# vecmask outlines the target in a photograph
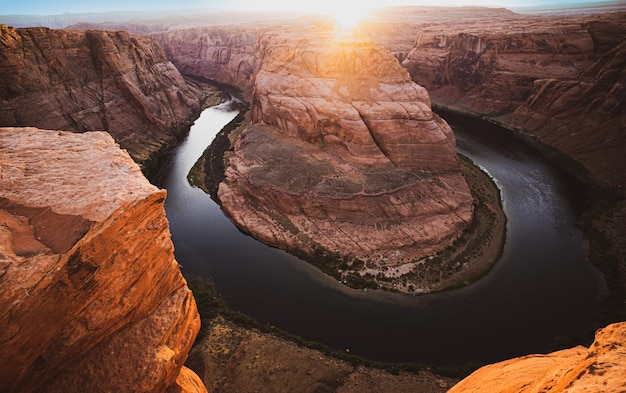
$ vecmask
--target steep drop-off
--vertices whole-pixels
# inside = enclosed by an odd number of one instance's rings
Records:
[[[490,119],[560,151],[584,165],[596,179],[608,183],[625,184],[623,172],[616,169],[624,167],[625,132],[624,83],[624,69],[625,57],[623,40],[626,35],[626,12],[589,17],[554,17],[524,16],[502,12],[498,19],[481,20],[471,17],[461,23],[444,25],[430,25],[417,35],[414,47],[402,63],[409,71],[413,79],[427,88],[438,105]]]
[[[4,392],[75,392],[92,391],[147,392],[205,391],[203,387],[194,390],[190,388],[197,379],[183,364],[199,329],[200,322],[194,299],[182,276],[174,255],[163,204],[166,194],[149,183],[127,153],[119,149],[109,134],[102,132],[75,133],[27,128],[0,128],[0,365],[0,390]]]
[[[258,47],[258,41],[261,29],[253,25],[242,27],[228,27],[198,28],[172,31],[153,35],[163,48],[174,65],[184,74],[209,79],[236,86],[243,89],[248,97],[253,87],[254,77],[260,65]]]
[[[31,28],[17,29],[0,25],[0,126],[30,126],[79,132],[90,130],[108,131],[139,165],[149,167],[153,159],[177,140],[193,120],[192,115],[201,108],[205,94],[201,86],[188,83],[168,59],[159,45],[150,38],[130,35],[124,32],[80,31],[52,30],[45,28]]]

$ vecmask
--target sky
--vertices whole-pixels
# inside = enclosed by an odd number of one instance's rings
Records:
[[[422,5],[455,6],[469,5],[499,7],[519,7],[540,5],[552,3],[598,2],[602,0],[463,0],[438,0],[434,2],[430,0],[260,0],[113,0],[92,1],[80,0],[0,0],[0,15],[53,15],[66,13],[158,10],[199,9],[212,8],[257,11],[297,11],[325,13],[326,10],[339,7],[346,9],[352,6],[356,9],[367,9],[395,5]]]

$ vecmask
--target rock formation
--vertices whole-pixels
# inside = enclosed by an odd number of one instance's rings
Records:
[[[263,55],[260,69],[255,78],[251,125],[238,136],[224,182],[220,185],[218,194],[224,210],[245,231],[274,246],[311,254],[319,252],[366,260],[376,272],[400,266],[408,273],[419,259],[436,253],[460,236],[472,217],[473,199],[459,169],[454,137],[449,126],[431,111],[427,91],[411,81],[407,73],[383,47],[370,42],[340,42],[318,33],[314,38],[305,38],[300,34],[262,37],[260,51]]]
[[[624,105],[618,97],[623,97],[623,74],[625,58],[623,38],[626,34],[626,12],[590,17],[560,17],[556,24],[554,18],[502,13],[500,18],[493,20],[469,19],[463,23],[456,25],[429,26],[417,36],[415,45],[403,63],[417,83],[425,84],[437,104],[463,112],[489,118],[563,152],[583,164],[596,179],[608,183],[626,183],[622,173],[612,173],[614,168],[623,168],[624,132]]]
[[[581,346],[544,355],[529,355],[482,367],[453,387],[448,393],[473,393],[484,392],[495,393],[568,392],[582,391],[597,392],[617,392],[626,390],[626,323],[616,323],[608,326],[598,331],[592,345],[588,348]]]
[[[128,150],[132,158],[144,167],[168,146],[174,144],[193,120],[192,115],[200,109],[205,95],[201,88],[188,84],[154,40],[121,32],[51,30],[46,28],[34,28],[16,29],[0,24],[0,126],[30,126],[80,132],[91,130],[108,131],[122,147]]]
[[[193,385],[194,377],[182,366],[199,329],[199,318],[193,297],[173,256],[173,248],[163,206],[166,193],[149,184],[127,153],[119,149],[109,134],[102,132],[76,133],[25,128],[0,128],[0,365],[0,390],[4,392],[67,392],[90,391],[150,392],[179,391]]]

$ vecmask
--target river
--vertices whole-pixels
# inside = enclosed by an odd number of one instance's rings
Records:
[[[478,123],[470,127],[457,120],[451,121],[457,140],[458,150],[486,170],[501,188],[507,219],[507,238],[501,258],[486,276],[467,287],[430,295],[412,296],[379,291],[350,289],[290,254],[267,246],[240,232],[207,194],[187,182],[188,171],[222,127],[238,114],[225,103],[205,110],[192,127],[186,140],[171,153],[154,184],[169,190],[165,206],[178,261],[183,267],[183,274],[210,277],[228,306],[293,334],[371,359],[398,362],[411,362],[451,366],[490,362],[530,353],[548,352],[559,339],[593,328],[596,322],[600,281],[599,274],[588,262],[585,255],[585,240],[576,225],[575,211],[570,196],[573,185],[566,182],[561,174],[537,153],[496,126]]]

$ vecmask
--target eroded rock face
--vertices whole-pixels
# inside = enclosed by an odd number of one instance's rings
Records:
[[[626,33],[626,12],[594,16],[527,16],[505,12],[494,18],[481,19],[468,10],[467,20],[456,23],[426,25],[402,64],[408,69],[413,79],[428,88],[434,102],[441,106],[491,119],[561,151],[581,163],[596,179],[607,183],[623,185],[626,181],[622,171],[615,170],[624,166],[623,160],[625,120],[625,109],[622,101],[625,57],[623,38]]]
[[[183,74],[196,76],[237,86],[248,92],[252,89],[255,75],[260,64],[257,50],[260,31],[259,27],[247,26],[245,27],[232,27],[198,28],[172,31],[153,35],[163,48],[173,63]]]
[[[320,251],[372,261],[376,264],[409,267],[419,259],[437,252],[458,237],[471,219],[473,198],[459,170],[454,137],[448,125],[431,111],[428,95],[424,88],[413,83],[407,73],[386,49],[370,42],[340,42],[323,35],[310,39],[297,35],[280,35],[261,38],[262,64],[256,77],[252,111],[252,124],[238,136],[225,178],[219,189],[219,196],[224,209],[240,227],[267,243],[283,248],[311,253]]]
[[[594,343],[588,348],[581,346],[544,355],[530,355],[505,361],[482,367],[449,390],[450,393],[466,393],[477,392],[501,393],[508,392],[524,393],[539,392],[560,392],[589,391],[596,392],[623,391],[626,386],[626,323],[622,322],[610,325],[598,331]]]
[[[45,28],[16,29],[1,25],[0,33],[0,126],[30,126],[80,132],[91,130],[108,131],[123,148],[127,149],[132,157],[142,165],[152,159],[165,147],[173,143],[191,122],[190,116],[201,108],[204,92],[186,82],[155,41],[146,37],[132,36],[124,32],[79,31],[52,30]]]
[[[116,391],[161,392],[175,384],[200,325],[195,302],[175,260],[163,204],[166,193],[149,184],[131,158],[116,145],[111,136],[103,132],[76,133],[25,128],[0,128],[0,364],[0,389],[4,392],[47,392]]]
[[[513,111],[527,99],[533,88],[533,83],[535,79],[575,77],[583,66],[590,63],[589,57],[593,52],[592,36],[578,23],[557,24],[522,16],[503,10],[501,15],[493,15],[488,19],[470,19],[454,24],[429,26],[418,34],[413,48],[402,63],[409,71],[413,79],[427,88],[435,100],[443,105],[449,105],[466,112],[492,116]]]

